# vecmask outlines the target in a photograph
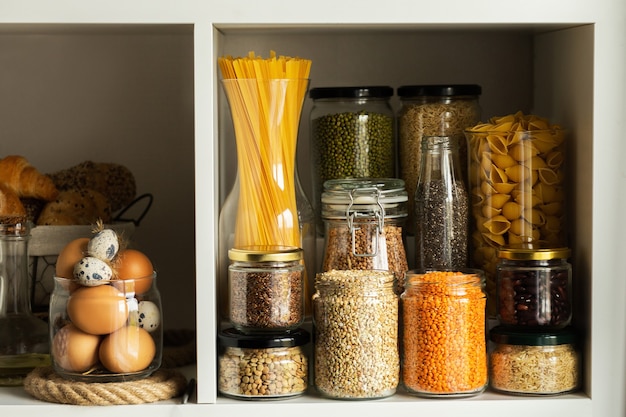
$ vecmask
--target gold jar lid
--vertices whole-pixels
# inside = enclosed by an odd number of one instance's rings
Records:
[[[536,261],[558,259],[566,259],[571,255],[571,251],[568,247],[550,248],[539,248],[526,246],[524,247],[519,247],[509,246],[498,249],[497,256],[502,259],[526,261]]]
[[[233,261],[246,262],[281,262],[300,261],[303,257],[303,250],[297,247],[289,246],[259,245],[230,249],[228,253],[229,259]]]

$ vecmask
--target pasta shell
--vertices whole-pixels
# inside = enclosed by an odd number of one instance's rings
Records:
[[[517,245],[529,243],[532,241],[532,237],[526,236],[520,236],[510,232],[507,234],[508,242],[511,245]]]
[[[544,183],[548,185],[560,184],[562,182],[562,178],[560,172],[549,168],[538,169],[539,180]]]
[[[500,214],[502,209],[498,209],[488,205],[484,205],[482,208],[481,212],[483,216],[487,218],[491,218]]]
[[[525,191],[514,191],[512,194],[514,201],[518,203],[524,207],[533,207],[542,203],[539,197],[531,192]]]
[[[489,245],[496,247],[500,247],[506,244],[505,239],[501,234],[499,235],[489,233],[485,233],[481,236],[483,236],[483,240]]]
[[[526,164],[530,169],[535,170],[541,169],[547,167],[547,164],[545,160],[540,156],[536,155],[526,162]]]
[[[494,165],[491,165],[492,168],[488,176],[489,181],[493,184],[500,183],[507,183],[508,181],[508,177],[506,174],[505,170],[501,169]]]
[[[533,188],[536,194],[543,204],[548,203],[556,201],[558,196],[557,189],[554,185],[550,185],[540,182]]]
[[[553,203],[544,204],[539,206],[539,207],[542,211],[544,213],[549,216],[555,216],[564,214],[563,208],[563,204],[560,202],[551,202]]]
[[[502,194],[509,194],[514,190],[517,185],[516,183],[495,183],[491,185],[495,191]]]
[[[494,235],[501,235],[507,232],[511,226],[511,222],[502,215],[497,215],[485,221],[483,225],[488,232]]]
[[[535,156],[539,154],[539,151],[532,141],[524,140],[511,146],[509,150],[509,155],[517,161],[519,162],[528,160]]]
[[[492,160],[493,164],[502,169],[504,169],[508,168],[517,164],[517,161],[507,154],[506,155],[500,154],[493,154],[491,158],[492,158]]]
[[[496,193],[498,194],[493,194],[488,197],[485,202],[485,204],[489,206],[497,209],[501,209],[504,204],[508,201],[510,200],[511,196],[507,194],[502,194]]]
[[[510,181],[518,183],[528,181],[532,178],[531,174],[531,170],[526,166],[521,164],[517,164],[505,169],[504,171]]]
[[[548,167],[555,169],[555,168],[559,168],[562,164],[564,160],[564,157],[562,152],[558,150],[555,150],[550,152],[546,155],[546,159],[545,161]]]
[[[561,218],[555,215],[547,215],[545,219],[545,223],[544,224],[543,229],[547,231],[547,232],[558,233],[562,230],[562,225]]]
[[[545,222],[545,217],[544,212],[535,208],[525,208],[522,213],[522,217],[534,226],[542,226]]]
[[[487,182],[486,180],[481,183],[480,190],[484,196],[488,196],[492,194],[496,193],[496,190],[493,183],[492,185],[488,180]]]
[[[480,239],[480,246],[477,246],[474,252],[474,259],[476,263],[483,265],[487,263],[490,263],[497,259],[497,253],[496,249],[493,245],[491,238],[481,234],[479,237]],[[500,246],[504,244],[497,244],[496,242],[496,246]],[[501,240],[504,242],[504,239]]]
[[[523,236],[532,237],[534,228],[532,224],[522,218],[520,218],[510,222],[510,226],[509,228],[510,232],[515,234],[519,236]]]
[[[507,141],[503,135],[497,134],[489,134],[486,138],[490,151],[497,154],[506,155],[508,152],[507,145]]]
[[[501,213],[504,217],[510,221],[520,218],[522,213],[522,206],[516,202],[510,201],[503,205]]]

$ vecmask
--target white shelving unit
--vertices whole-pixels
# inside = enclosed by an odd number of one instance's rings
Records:
[[[188,249],[181,260],[163,258],[163,270],[174,271],[177,264],[195,263],[195,278],[177,280],[183,294],[196,291],[195,316],[180,314],[197,328],[198,368],[185,371],[198,377],[197,397],[191,404],[179,405],[172,401],[136,406],[88,408],[91,415],[150,413],[155,416],[239,415],[281,413],[305,415],[352,413],[367,416],[408,412],[446,416],[553,415],[619,417],[626,413],[626,311],[623,300],[626,290],[620,260],[626,253],[619,238],[626,234],[626,223],[621,220],[626,209],[624,178],[626,94],[626,4],[621,0],[572,1],[566,0],[513,2],[484,0],[435,2],[390,0],[382,4],[370,0],[340,2],[323,0],[312,3],[242,0],[230,3],[197,0],[125,2],[118,0],[97,3],[66,0],[51,3],[44,0],[18,1],[0,0],[0,38],[42,34],[42,27],[84,40],[85,31],[100,30],[128,41],[137,33],[156,33],[168,52],[193,45],[192,71],[193,109],[183,110],[194,117],[194,132],[177,139],[185,153],[168,175],[180,175],[180,188],[195,185],[175,214],[195,212],[195,230],[180,231],[173,225],[165,228],[164,239],[177,239],[184,248],[195,248],[195,260]],[[522,110],[541,114],[569,129],[570,210],[576,297],[575,325],[585,337],[582,342],[584,379],[580,393],[551,398],[513,397],[489,392],[466,400],[426,400],[399,394],[385,400],[353,402],[324,400],[314,395],[278,402],[248,402],[229,400],[216,395],[216,314],[217,224],[220,205],[233,180],[232,141],[228,139],[228,111],[222,100],[215,58],[224,54],[242,55],[252,50],[265,55],[272,49],[287,55],[298,55],[313,59],[312,86],[351,84],[384,84],[393,86],[437,82],[473,82],[483,85],[482,107],[484,117]],[[0,388],[0,412],[4,415],[78,415],[86,408],[47,404],[32,399],[19,388]],[[307,106],[301,124],[301,179],[307,184]],[[155,141],[141,145],[173,152],[168,139],[158,136]],[[163,298],[173,298],[181,306],[190,302],[169,289]],[[183,32],[182,46],[169,42]],[[169,116],[165,107],[155,118]],[[9,145],[3,141],[0,149],[4,154]],[[164,192],[162,202],[175,197]],[[166,222],[172,212],[157,218]],[[132,83],[123,88],[132,93]],[[154,66],[156,75],[164,69]]]

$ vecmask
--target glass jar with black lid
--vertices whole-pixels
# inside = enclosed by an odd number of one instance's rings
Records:
[[[310,89],[309,97],[314,101],[310,114],[311,140],[313,159],[312,167],[313,199],[318,218],[318,232],[323,233],[320,215],[320,199],[324,182],[331,179],[356,178],[370,177],[377,178],[392,178],[396,176],[396,161],[395,124],[394,113],[389,101],[393,94],[393,88],[386,86],[344,86],[340,87],[319,87]]]

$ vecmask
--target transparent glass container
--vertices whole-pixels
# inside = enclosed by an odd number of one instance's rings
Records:
[[[478,123],[481,117],[481,108],[479,102],[479,98],[482,92],[481,86],[473,84],[455,84],[451,85],[410,85],[399,87],[396,92],[401,101],[402,106],[398,113],[398,148],[400,177],[405,181],[409,198],[408,208],[409,216],[406,231],[411,235],[415,233],[414,210],[415,192],[421,167],[422,141],[423,136],[456,136],[459,143],[460,169],[462,177],[466,182],[468,173],[467,164],[467,142],[464,135],[464,130]]]
[[[321,216],[321,197],[325,181],[333,179],[354,178],[396,178],[396,149],[394,113],[389,101],[393,94],[393,88],[386,86],[358,86],[356,87],[320,87],[311,89],[309,96],[314,101],[310,114],[311,137],[313,158],[311,163],[313,187],[313,204],[316,211],[319,234],[324,232]]]
[[[490,356],[490,386],[495,390],[509,394],[528,395],[556,395],[572,392],[578,389],[580,385],[580,354],[576,346],[576,334],[570,327],[554,331],[519,329],[506,328],[501,325],[490,330],[490,339],[496,344]]]
[[[162,312],[161,301],[155,273],[151,276],[136,279],[112,280],[97,286],[82,286],[74,279],[54,277],[55,285],[50,302],[50,338],[52,363],[56,372],[62,377],[70,380],[88,382],[119,382],[137,380],[148,376],[158,369],[161,363],[163,340]]]
[[[502,325],[517,326],[528,328],[538,327],[547,328],[562,328],[570,324],[572,316],[572,267],[567,261],[571,251],[567,248],[504,247],[498,250],[499,265],[497,265],[496,302],[497,317]]]
[[[430,271],[412,270],[406,273],[405,290],[401,296],[402,324],[402,379],[405,389],[412,394],[425,397],[459,397],[475,395],[485,391],[488,381],[488,371],[487,360],[484,276],[481,270],[466,269],[459,271],[434,270]]]
[[[31,225],[23,218],[0,218],[0,385],[6,386],[21,385],[24,378],[34,367],[50,365],[48,329],[47,323],[33,314],[31,310],[29,286],[30,280],[28,268],[28,245],[30,238]]]
[[[231,324],[237,329],[245,333],[287,331],[299,327],[304,320],[305,313],[304,308],[304,267],[301,262],[303,253],[302,249],[293,247],[255,246],[228,251],[232,263],[229,268],[229,296],[230,304],[229,315]]]
[[[310,339],[310,334],[301,328],[290,332],[260,335],[246,335],[232,328],[221,331],[218,335],[219,346],[218,361],[218,389],[221,394],[236,399],[259,400],[272,400],[293,398],[301,395],[306,392],[308,385],[309,362],[306,347]]]
[[[407,194],[402,180],[386,178],[363,178],[361,179],[342,179],[330,180],[325,183],[325,190],[322,196],[322,215],[325,225],[324,248],[322,271],[359,269],[388,270],[395,274],[397,286],[400,286],[408,266],[403,237],[403,228],[407,215],[406,208]]]
[[[458,139],[454,136],[424,136],[422,140],[422,155],[420,172],[415,193],[415,227],[416,268],[421,269],[431,268],[448,269],[468,268],[469,201],[465,180],[460,171]]]
[[[314,357],[314,383],[319,393],[325,397],[336,399],[359,400],[388,397],[395,393],[399,382],[400,367],[398,345],[398,298],[393,289],[394,276],[391,272],[376,270],[335,270],[316,274],[316,292],[313,298],[314,326],[315,330]]]

